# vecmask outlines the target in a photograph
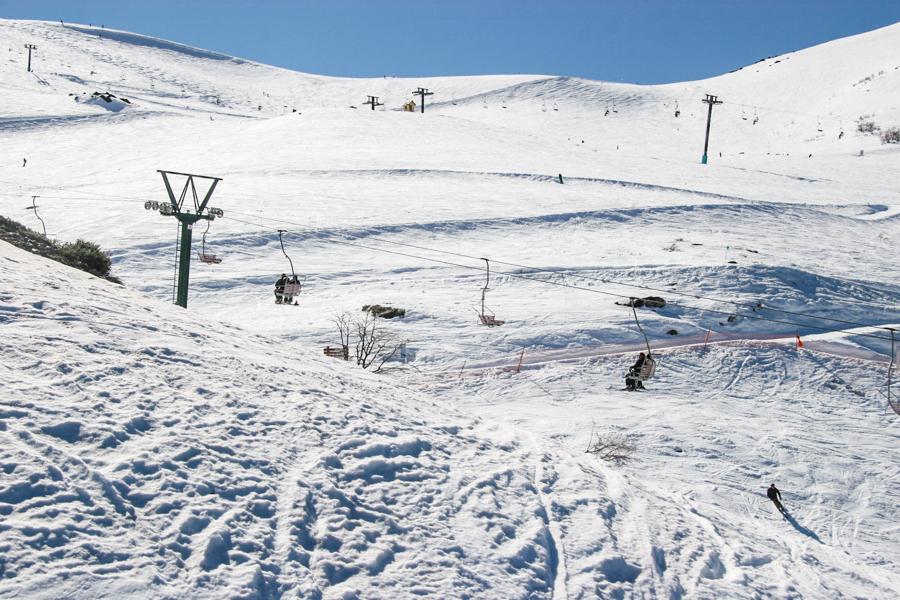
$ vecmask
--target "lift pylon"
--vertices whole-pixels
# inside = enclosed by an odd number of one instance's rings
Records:
[[[201,220],[212,220],[217,216],[221,217],[225,213],[220,209],[208,207],[208,203],[217,185],[221,178],[170,171],[158,170],[162,177],[169,200],[163,203],[147,201],[143,206],[148,210],[156,210],[162,215],[175,217],[181,225],[178,252],[178,271],[175,304],[187,308],[190,266],[192,253],[191,246],[193,224]],[[170,176],[186,177],[184,185],[177,199],[170,182]],[[202,200],[198,195],[195,179],[212,181]],[[193,206],[186,202],[190,189]]]

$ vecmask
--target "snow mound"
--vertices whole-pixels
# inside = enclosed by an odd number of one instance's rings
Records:
[[[109,92],[93,92],[91,96],[83,99],[77,95],[74,101],[101,107],[111,112],[118,112],[132,105],[132,102],[126,98],[119,97]]]

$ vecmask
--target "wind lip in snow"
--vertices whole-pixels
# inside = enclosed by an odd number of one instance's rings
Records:
[[[242,64],[247,61],[231,55],[203,49],[158,38],[119,30],[90,26],[66,24],[64,28],[93,36],[95,35],[102,38],[132,45],[148,47],[166,51],[176,52],[196,58],[229,61]]]

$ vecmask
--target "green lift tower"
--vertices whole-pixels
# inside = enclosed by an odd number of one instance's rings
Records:
[[[175,217],[180,224],[177,259],[178,263],[177,286],[174,303],[185,308],[187,307],[190,264],[192,252],[191,245],[193,224],[201,220],[210,221],[225,214],[221,209],[208,207],[208,202],[221,178],[200,175],[158,170],[162,177],[169,200],[161,203],[148,201],[143,206],[148,210],[156,210],[162,215]],[[182,177],[186,178],[180,194],[176,199],[170,180],[170,176]],[[205,196],[200,200],[195,180],[205,180],[211,182]],[[193,207],[184,203],[190,189]]]

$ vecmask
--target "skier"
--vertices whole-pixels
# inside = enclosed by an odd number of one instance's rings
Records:
[[[626,390],[631,391],[638,389],[644,389],[643,383],[635,378],[640,374],[640,373],[646,358],[645,353],[641,352],[638,357],[634,365],[631,366],[625,379],[626,385]]]
[[[27,163],[27,158],[23,158],[23,163],[22,167],[25,167]]]
[[[767,497],[774,503],[776,507],[783,516],[787,512],[783,505],[781,501],[781,494],[780,492],[773,482],[767,490]]]
[[[283,300],[283,294],[287,278],[286,274],[282,273],[280,278],[276,281],[274,295],[275,293],[275,300],[276,304],[281,304]]]

